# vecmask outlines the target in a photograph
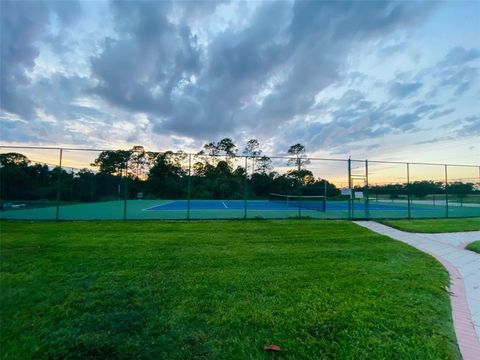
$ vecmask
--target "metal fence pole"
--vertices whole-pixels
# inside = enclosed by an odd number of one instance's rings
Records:
[[[352,186],[351,167],[351,160],[349,157],[348,162],[348,186],[349,190],[348,209],[348,215],[349,219],[351,219],[353,214],[352,207]]]
[[[6,182],[4,176],[4,171],[2,166],[0,166],[0,211],[2,212],[4,211],[5,193],[6,192],[5,189],[4,185]]]
[[[446,213],[446,218],[450,217],[449,216],[449,212],[448,195],[448,190],[447,192],[448,184],[448,171],[447,169],[448,167],[449,166],[445,165],[445,195]]]
[[[411,219],[411,203],[410,184],[410,178],[409,163],[407,163],[407,197],[408,215],[408,219]]]
[[[190,220],[190,207],[191,189],[191,154],[189,154],[189,168],[188,172],[187,191],[187,220]]]
[[[248,158],[249,157],[245,156],[245,170],[244,189],[244,219],[248,218],[247,217],[247,191],[248,173],[248,162],[247,164]]]
[[[56,216],[56,221],[59,221],[60,215],[60,206],[61,186],[61,178],[62,166],[63,150],[61,147],[59,150],[59,168],[57,184],[57,197]]]
[[[368,173],[368,160],[365,160],[365,172],[366,178],[365,176],[365,181],[366,189],[365,187],[366,192],[365,209],[365,214],[368,221],[370,219],[369,206],[369,192]]]
[[[300,172],[301,168],[300,159],[297,154],[297,172],[298,190],[298,217],[301,218],[301,187]]]
[[[126,221],[127,219],[127,198],[128,194],[127,190],[128,178],[128,162],[125,163],[124,183],[124,203],[123,220]]]

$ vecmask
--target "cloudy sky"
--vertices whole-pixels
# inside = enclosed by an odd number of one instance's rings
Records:
[[[299,142],[305,145],[309,154],[328,157],[344,157],[479,164],[480,158],[480,1],[430,2],[343,2],[285,1],[267,2],[160,1],[138,2],[95,1],[26,2],[1,0],[1,84],[0,141],[4,144],[115,148],[126,148],[139,143],[151,150],[179,149],[197,151],[203,143],[230,136],[241,148],[247,139],[254,137],[260,140],[266,153],[281,155],[293,144]]]

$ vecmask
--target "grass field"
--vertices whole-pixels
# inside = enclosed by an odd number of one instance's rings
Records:
[[[373,233],[346,221],[264,220],[260,221],[166,222],[77,222],[53,223],[1,222],[1,357],[7,359],[54,358],[224,359],[288,358],[293,359],[459,359],[451,318],[449,296],[445,289],[449,282],[447,273],[438,262],[408,246]],[[284,350],[279,354],[266,354],[262,348],[268,344],[277,344]]]
[[[474,251],[480,254],[480,240],[478,241],[477,241],[470,243],[467,247],[468,250]]]
[[[457,232],[468,231],[480,231],[480,218],[468,218],[462,219],[456,218],[458,219],[426,219],[404,220],[381,221],[382,223],[407,232],[428,233]]]

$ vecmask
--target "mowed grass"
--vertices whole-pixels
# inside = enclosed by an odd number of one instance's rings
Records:
[[[438,262],[408,246],[344,221],[264,220],[259,221],[169,222],[85,222],[47,223],[1,222],[1,358],[8,359],[49,358],[190,359],[252,359],[275,358],[306,359],[459,359],[452,325],[449,298],[445,288],[449,283],[448,275]],[[274,354],[264,352],[263,345],[277,344],[284,351]]]
[[[469,244],[468,244],[466,248],[469,250],[476,252],[480,254],[480,239],[479,241],[475,241]]]
[[[407,232],[428,233],[458,232],[467,231],[480,231],[480,218],[465,218],[443,219],[426,219],[402,220],[380,221],[384,224]]]

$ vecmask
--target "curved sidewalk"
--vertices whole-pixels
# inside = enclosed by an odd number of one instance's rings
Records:
[[[452,315],[458,344],[464,360],[480,360],[480,255],[464,249],[467,244],[473,241],[480,240],[480,231],[453,233],[445,233],[437,234],[404,232],[373,221],[356,221],[355,223],[373,231],[403,242],[431,255],[441,262],[448,271],[451,279],[450,289],[452,309]]]

